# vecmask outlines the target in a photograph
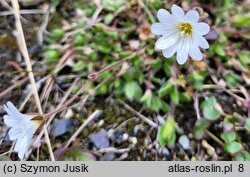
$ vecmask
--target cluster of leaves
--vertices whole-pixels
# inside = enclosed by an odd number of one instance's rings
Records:
[[[231,58],[234,57],[239,61],[239,65],[249,73],[250,57],[250,52],[246,50],[241,50],[243,41],[239,41],[229,45],[230,35],[225,32],[221,32],[214,41],[209,49],[207,58],[211,59],[211,62],[203,61],[193,65],[189,73],[190,66],[179,66],[180,73],[174,77],[174,59],[163,59],[163,56],[154,50],[155,37],[150,32],[150,21],[154,21],[151,11],[158,9],[167,7],[160,1],[150,1],[142,7],[145,12],[142,20],[135,18],[131,18],[128,14],[134,14],[138,5],[136,1],[126,1],[122,0],[114,1],[105,0],[101,2],[104,9],[101,14],[102,21],[86,29],[86,25],[79,21],[78,28],[83,30],[74,34],[72,45],[76,51],[76,55],[72,68],[72,72],[85,77],[92,72],[97,71],[112,63],[124,58],[130,56],[139,49],[144,49],[143,53],[134,57],[122,66],[121,71],[107,71],[101,75],[101,80],[108,79],[95,91],[95,96],[115,94],[115,96],[124,97],[128,100],[136,104],[140,104],[154,113],[164,114],[169,112],[169,105],[171,101],[177,106],[186,103],[191,103],[194,91],[203,92],[204,83],[209,84],[212,82],[210,78],[211,73],[207,70],[206,65],[214,65],[220,69],[215,71],[215,75],[221,78],[224,82],[227,88],[236,88],[245,81],[238,74],[239,70],[231,63]],[[196,139],[202,138],[206,129],[217,120],[223,121],[224,127],[219,137],[223,140],[223,147],[227,153],[234,155],[235,159],[245,160],[249,160],[249,153],[244,150],[241,138],[236,128],[239,124],[244,126],[246,131],[250,131],[250,118],[245,119],[243,123],[233,115],[222,115],[216,108],[217,101],[215,97],[208,97],[201,103],[202,119],[197,122],[193,132]],[[49,65],[56,63],[62,55],[62,51],[51,47],[59,42],[65,35],[66,31],[59,27],[57,27],[52,30],[45,52],[46,62]],[[158,141],[160,145],[173,145],[176,140],[177,125],[172,117],[168,117],[162,125],[158,133]],[[216,16],[215,25],[222,24],[228,25],[227,17],[234,7],[234,1],[226,1],[222,5],[214,14]],[[237,31],[239,27],[245,27],[250,25],[250,18],[243,13],[236,13],[232,17],[231,24]],[[86,17],[92,17],[97,7],[92,3],[75,2],[74,7],[84,12]],[[249,39],[250,34],[246,27],[241,32],[241,37],[245,40]],[[238,55],[234,55],[229,52],[232,47]],[[96,84],[91,84],[90,89],[95,88]],[[242,9],[235,10],[242,12]]]

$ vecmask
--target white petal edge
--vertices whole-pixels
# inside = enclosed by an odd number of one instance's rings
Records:
[[[4,115],[3,119],[4,117],[4,122],[7,126],[12,127],[17,125],[21,123],[22,122],[17,119],[13,118],[12,117],[8,115]]]
[[[168,48],[163,50],[163,56],[166,58],[170,58],[177,52],[179,44],[178,40],[174,45]]]
[[[194,45],[193,44],[190,48],[189,53],[190,57],[194,60],[199,61],[202,59],[202,54],[198,46]]]
[[[168,30],[166,26],[165,26],[161,23],[154,23],[156,24],[152,24],[151,28],[151,32],[156,35],[162,35],[168,32]]]
[[[184,18],[185,13],[184,12],[182,8],[174,4],[173,4],[171,8],[171,11],[174,16],[178,18],[182,18],[180,19]]]
[[[11,128],[8,133],[10,140],[12,140],[12,141],[22,137],[25,135],[25,132],[22,127],[13,127],[15,128]]]
[[[18,110],[13,104],[13,102],[12,104],[9,100],[7,103],[7,105],[9,109],[12,113],[17,115],[21,114]]]
[[[185,20],[187,21],[194,22],[198,22],[199,18],[199,13],[195,10],[191,10],[187,12],[185,16]]]
[[[179,33],[177,32],[173,33],[167,33],[162,36],[162,37],[157,40],[156,45],[155,43],[156,48],[161,49],[161,50],[166,49],[170,47],[176,43],[179,39]]]
[[[182,38],[179,45],[177,52],[177,63],[181,65],[185,63],[187,61],[188,57],[189,49],[190,48],[189,44],[190,46],[189,42],[190,42],[188,38]]]
[[[198,44],[199,44],[200,47],[204,49],[208,49],[209,48],[209,44],[204,37],[201,37]]]
[[[163,9],[159,9],[157,13],[157,18],[158,18],[160,22],[167,24],[169,23],[169,21],[173,19],[172,16],[167,10]]]
[[[202,35],[206,35],[210,30],[210,28],[208,24],[201,22],[194,25],[195,31],[195,32],[201,34]]]

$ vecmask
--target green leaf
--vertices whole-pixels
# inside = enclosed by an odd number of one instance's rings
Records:
[[[170,94],[171,100],[173,100],[173,101],[177,106],[179,103],[179,93],[177,89],[177,86],[174,86],[171,93]]]
[[[239,85],[239,84],[242,80],[242,78],[233,72],[231,71],[230,71],[226,73],[225,76],[224,75],[227,85],[231,88],[233,88]]]
[[[160,98],[164,97],[165,96],[169,93],[170,93],[172,88],[172,84],[169,82],[166,83],[166,84],[161,87],[158,93]]]
[[[93,157],[91,155],[84,152],[80,149],[78,149],[74,148],[74,149],[67,150],[63,155],[61,158],[62,161],[92,161],[93,159]]]
[[[126,83],[124,88],[125,94],[125,95],[129,100],[133,100],[138,99],[141,97],[142,93],[141,87],[139,85],[136,81],[131,81]]]
[[[250,118],[246,118],[245,121],[245,125],[244,126],[247,131],[250,131]]]
[[[234,154],[238,152],[242,149],[242,145],[239,143],[235,141],[231,142],[230,142],[225,145],[225,147],[224,147],[227,152],[231,154]]]
[[[228,132],[223,132],[221,135],[221,137],[226,143],[234,141],[236,139],[236,135],[234,131],[230,131]]]
[[[82,33],[77,33],[75,37],[74,42],[75,46],[82,46],[86,44],[87,42],[87,41],[86,37],[81,34]]]
[[[114,15],[111,13],[107,14],[104,18],[105,25],[106,23],[107,25],[111,23],[114,18]]]
[[[158,142],[161,146],[165,144],[172,145],[175,143],[176,136],[175,131],[175,123],[172,117],[168,117],[168,118],[162,125],[158,133],[157,138]]]
[[[157,112],[161,109],[162,105],[160,98],[159,98],[155,96],[153,96],[151,102],[150,107],[153,111]]]
[[[124,0],[103,0],[102,3],[102,4],[104,8],[105,9],[113,12],[118,10],[125,2]]]
[[[238,27],[246,26],[250,25],[250,17],[246,15],[236,15],[235,17],[234,15],[233,22],[236,27]]]
[[[162,99],[162,109],[161,107],[162,111],[164,111],[165,113],[169,112],[169,108],[170,109],[168,104],[164,101]]]
[[[241,153],[237,153],[234,158],[235,161],[244,161],[245,159],[243,154]]]
[[[86,67],[86,65],[81,61],[78,62],[74,65],[73,70],[74,72],[78,72],[83,71]]]
[[[188,96],[186,93],[179,93],[179,95],[180,101],[185,102],[189,102],[190,100],[189,94]]]
[[[56,39],[60,39],[64,36],[65,32],[62,28],[57,28],[53,30],[51,34],[52,34],[52,36]]]
[[[206,99],[202,104],[203,110],[203,114],[206,119],[211,120],[216,120],[219,116],[219,111],[217,111],[214,107],[214,106],[217,102],[215,98],[214,97],[210,97]]]
[[[59,50],[55,49],[50,49],[46,51],[45,54],[45,59],[46,57],[45,63],[47,64],[51,64],[57,61],[59,58],[61,54]]]
[[[4,156],[0,156],[0,161],[11,161],[10,157],[6,156],[8,155],[2,155]]]
[[[195,139],[199,140],[199,138],[200,140],[203,135],[204,134],[203,127],[199,126],[195,126],[194,129],[194,135]]]
[[[216,45],[215,50],[216,54],[217,54],[221,56],[225,56],[226,54],[224,50],[220,45]]]

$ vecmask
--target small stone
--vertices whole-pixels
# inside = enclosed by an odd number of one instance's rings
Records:
[[[124,133],[123,135],[123,139],[124,141],[128,140],[129,136],[127,133]]]
[[[101,127],[105,122],[103,119],[99,121],[97,125],[99,126],[97,127]]]
[[[90,137],[91,144],[92,142],[94,146],[100,149],[107,148],[110,146],[110,143],[107,132],[103,130],[95,134],[91,134]]]
[[[168,149],[169,148],[163,147],[162,152],[164,156],[168,156],[170,153]]]
[[[178,141],[184,149],[188,149],[189,147],[189,140],[187,136],[186,135],[182,135],[179,139]]]
[[[129,140],[133,145],[137,144],[137,138],[135,137],[130,137]]]

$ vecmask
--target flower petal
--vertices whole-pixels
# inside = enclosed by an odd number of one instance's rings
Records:
[[[168,33],[168,30],[166,26],[165,26],[161,23],[156,23],[152,25],[151,28],[151,32],[156,35],[162,35],[166,33],[167,31]]]
[[[24,136],[25,134],[24,130],[20,127],[13,127],[15,128],[11,128],[8,133],[10,140],[12,140],[12,141]]]
[[[17,115],[21,114],[15,106],[9,101],[8,100],[7,105],[9,109],[12,113]]]
[[[207,34],[210,30],[210,28],[208,24],[201,22],[199,23],[198,23],[194,25],[195,31],[195,32],[200,34],[203,35]]]
[[[190,56],[193,60],[197,60],[198,61],[202,59],[202,54],[198,46],[196,45],[192,45],[192,47],[190,47],[189,54]]]
[[[18,150],[18,157],[22,160],[23,160],[27,150],[28,150],[29,145],[28,142],[28,136],[27,135],[23,137],[21,141],[21,143]]]
[[[163,23],[168,24],[169,22],[170,21],[174,18],[172,16],[167,10],[163,9],[159,9],[157,13],[157,17],[161,23]]]
[[[202,36],[198,34],[198,35],[195,36],[195,38],[197,45],[204,49],[208,49],[209,47],[209,45],[206,39]]]
[[[185,16],[185,20],[187,21],[194,22],[198,22],[199,18],[199,13],[195,10],[191,10],[187,12]]]
[[[182,38],[180,42],[180,44],[177,51],[177,63],[182,65],[183,64],[187,61],[189,50],[190,47],[189,40],[188,38]]]
[[[20,124],[21,122],[21,121],[17,119],[13,119],[12,117],[8,115],[4,115],[3,119],[4,117],[4,122],[7,126],[12,127],[13,127]]]
[[[174,16],[180,19],[180,18],[184,18],[184,12],[182,8],[174,4],[173,4],[171,8],[171,11]]]
[[[169,58],[172,57],[177,50],[178,48],[179,42],[176,42],[174,45],[168,48],[163,50],[163,55],[165,58]]]
[[[165,34],[160,38],[157,40],[156,45],[155,43],[156,48],[161,49],[161,50],[166,49],[170,47],[176,43],[178,41],[179,37],[180,34],[177,32],[172,32],[174,33],[169,33]]]

